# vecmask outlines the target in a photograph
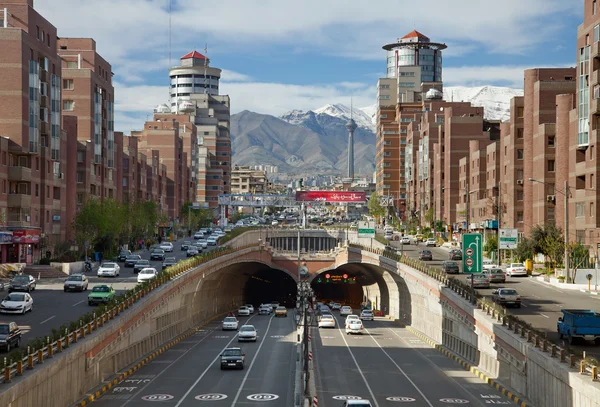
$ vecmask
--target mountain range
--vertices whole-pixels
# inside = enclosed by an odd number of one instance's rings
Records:
[[[351,116],[359,127],[355,132],[355,174],[371,176],[375,168],[375,133],[377,104],[361,108],[351,108],[342,104],[330,104],[314,110],[293,110],[278,117],[247,111],[243,111],[231,116],[231,130],[233,157],[233,163],[237,165],[254,165],[265,164],[278,166],[279,173],[291,175],[312,175],[319,174],[344,175],[347,163],[347,132],[345,125]],[[487,119],[504,121],[510,117],[510,100],[515,96],[524,95],[522,90],[502,87],[485,86],[481,87],[444,87],[444,99],[448,101],[469,101],[475,106],[482,106]]]

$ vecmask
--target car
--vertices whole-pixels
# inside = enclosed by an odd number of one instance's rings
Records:
[[[352,314],[347,316],[345,321],[347,322],[348,320],[352,319],[356,319],[360,320],[359,316],[354,314]]]
[[[257,332],[254,326],[252,325],[243,325],[240,329],[238,335],[238,342],[247,341],[252,341],[256,342],[257,338]]]
[[[498,288],[492,292],[492,301],[504,306],[513,305],[520,309],[521,306],[521,298],[517,291],[518,290],[506,288]]]
[[[0,304],[0,313],[15,313],[24,314],[29,311],[33,311],[33,299],[29,293],[14,292],[9,294],[4,298]]]
[[[342,306],[340,310],[340,316],[348,315],[352,314],[353,311],[351,307],[349,306]]]
[[[437,245],[437,241],[433,238],[428,238],[425,243],[425,246],[428,247],[436,247]]]
[[[214,237],[209,237],[207,240],[207,245],[210,246],[216,246],[217,244],[217,239],[213,238]]]
[[[275,310],[275,317],[287,317],[287,308],[283,306],[278,306]]]
[[[200,239],[204,237],[204,233],[199,231],[200,232],[196,232],[193,237],[196,240]]]
[[[512,263],[507,267],[506,272],[506,273],[509,277],[516,276],[527,276],[527,271],[525,267],[522,263]]]
[[[194,247],[198,252],[199,254],[202,253],[205,248],[202,244],[197,243],[189,247],[191,248]]]
[[[467,283],[472,285],[475,288],[490,288],[490,280],[489,276],[483,273],[472,273],[467,276]],[[472,284],[471,282],[472,279]]]
[[[401,238],[401,243],[404,245],[410,245],[411,243],[411,241],[409,237],[407,236],[405,236]]]
[[[165,258],[165,251],[159,248],[155,248],[154,250],[153,248],[150,254],[150,260],[159,260],[163,261]]]
[[[139,273],[142,269],[146,268],[151,267],[149,260],[148,260],[143,259],[139,260],[135,263],[133,271],[135,273]]]
[[[73,274],[66,279],[64,283],[64,292],[71,291],[86,291],[88,288],[88,280],[86,275],[80,274]]]
[[[458,249],[454,249],[449,251],[449,260],[462,260],[462,251]]]
[[[337,303],[332,303],[330,308],[332,309],[330,310],[336,311],[340,311],[341,307],[341,304]]]
[[[318,312],[321,314],[326,314],[331,313],[332,310],[331,310],[329,306],[323,304],[318,307]]]
[[[132,255],[131,251],[129,250],[121,250],[119,253],[118,257],[118,261],[123,262],[127,259],[128,256]]]
[[[419,260],[424,261],[431,261],[433,260],[433,256],[431,251],[429,250],[421,250],[419,254]]]
[[[16,322],[0,322],[0,349],[7,350],[5,351],[10,352],[13,347],[19,347],[21,339],[22,332]]]
[[[362,334],[363,332],[363,325],[361,320],[357,318],[357,319],[351,318],[353,319],[347,319],[345,325],[345,331],[347,335],[352,334]]]
[[[491,283],[505,283],[506,279],[506,275],[501,268],[492,268],[486,269],[485,267],[482,271],[482,273],[488,275],[489,278]]]
[[[221,354],[221,362],[220,366],[221,370],[233,368],[244,369],[245,359],[245,355],[243,351],[239,348],[225,348]]]
[[[250,314],[254,314],[255,310],[253,305],[251,304],[245,304],[246,308],[248,308],[248,309],[250,313]]]
[[[189,257],[197,256],[199,253],[199,252],[196,246],[189,246],[188,250],[187,248],[186,256]]]
[[[424,240],[424,236],[421,234],[417,234],[414,236],[414,240],[418,242],[422,242]]]
[[[278,226],[279,224],[280,223],[276,220],[274,220],[271,222],[271,226]]]
[[[239,322],[236,317],[230,316],[224,319],[222,323],[222,330],[237,330],[239,325]]]
[[[115,291],[113,287],[108,285],[98,285],[93,287],[88,297],[88,305],[94,305],[98,304],[107,303],[114,299],[115,295]]]
[[[198,239],[197,243],[196,241],[196,246],[201,248],[204,249],[208,247],[208,243],[207,240],[202,238],[203,239]]]
[[[486,262],[484,261],[482,265],[482,267],[484,270],[489,269],[499,268],[499,265],[491,263],[492,262]]]
[[[137,263],[136,262],[142,259],[140,255],[128,255],[124,263],[124,267],[135,267],[133,266]]]
[[[454,261],[444,261],[441,266],[443,271],[448,274],[459,274],[460,270],[459,269],[459,264]]]
[[[173,250],[174,248],[172,243],[170,242],[162,242],[159,246],[159,248],[163,250],[165,252],[173,252]]]
[[[372,310],[366,309],[362,311],[361,310],[360,319],[363,320],[368,320],[373,321],[374,319],[374,315]]]
[[[23,291],[30,292],[35,290],[36,286],[36,281],[34,277],[30,275],[16,275],[13,279],[9,281],[8,290],[9,293],[16,291]]]
[[[165,269],[174,265],[177,264],[177,261],[175,257],[166,257],[162,264],[162,270],[166,270]]]
[[[393,238],[393,234],[391,233],[385,233],[384,238],[384,239],[388,240],[392,240]]]
[[[120,272],[120,266],[115,262],[103,262],[99,267],[97,271],[97,275],[98,277],[109,276],[115,277],[119,276]]]
[[[280,302],[274,301],[272,303],[271,301],[271,306],[273,311],[275,311],[276,308],[279,307],[280,304],[278,303]]]
[[[269,315],[271,314],[273,310],[270,304],[261,304],[258,311],[259,315]]]
[[[155,268],[149,267],[145,268],[143,268],[139,273],[137,278],[137,282],[140,283],[146,282],[151,280],[157,277],[158,276],[158,272]]]
[[[336,326],[336,321],[332,314],[322,314],[318,322],[318,327],[321,328],[335,328]]]
[[[346,400],[343,405],[342,407],[372,407],[371,401],[363,399],[358,399],[360,400]]]
[[[189,246],[193,243],[190,241],[184,241],[181,246],[181,251],[185,251],[188,250]]]
[[[250,310],[245,306],[241,306],[238,311],[238,316],[249,316],[250,314]]]

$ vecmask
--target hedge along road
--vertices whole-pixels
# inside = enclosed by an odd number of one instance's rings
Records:
[[[26,346],[29,341],[38,337],[52,336],[52,330],[75,321],[88,312],[92,312],[97,307],[89,306],[87,302],[87,296],[93,286],[107,284],[114,287],[118,296],[137,284],[137,275],[133,273],[133,269],[124,267],[120,261],[120,276],[116,278],[107,277],[99,278],[93,273],[88,273],[89,281],[89,287],[87,292],[63,292],[64,279],[55,279],[41,280],[36,288],[31,294],[34,301],[34,310],[24,315],[10,314],[0,315],[0,321],[15,321],[20,326],[24,333],[21,346]],[[184,240],[192,240],[191,237],[174,242],[174,253],[167,253],[167,257],[175,257],[178,261],[186,258],[186,252],[181,250],[181,245]],[[162,261],[151,261],[151,266],[161,270]],[[149,259],[149,252],[139,252],[143,259]],[[216,245],[204,250],[214,250]],[[8,294],[5,290],[2,296]]]

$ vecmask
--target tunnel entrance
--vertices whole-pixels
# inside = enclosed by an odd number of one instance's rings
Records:
[[[314,277],[311,283],[313,289],[318,300],[325,303],[336,302],[346,305],[359,306],[364,300],[364,292],[363,287],[373,285],[377,282],[367,273],[356,270],[349,270],[344,267],[339,269],[325,271]]]
[[[267,267],[263,267],[252,273],[244,273],[248,279],[244,288],[244,296],[246,303],[252,304],[256,307],[264,303],[270,303],[277,300],[281,305],[292,308],[296,306],[297,282],[284,272]]]

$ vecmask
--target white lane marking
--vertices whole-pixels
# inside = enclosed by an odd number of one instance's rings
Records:
[[[525,280],[525,281],[532,282],[535,284],[540,285],[544,287],[558,292],[563,293],[563,290],[558,289],[550,285],[548,285],[533,279],[529,280]]]
[[[371,334],[367,328],[364,329],[370,337],[380,349],[396,367],[401,373],[411,384],[423,398],[426,403],[431,407],[433,407],[433,405],[426,396],[416,384],[410,378],[406,373],[396,362],[389,354],[379,343]]]
[[[137,398],[140,393],[147,387],[151,384],[171,367],[193,350],[196,346],[200,345],[203,341],[209,337],[209,335],[207,335],[200,339],[196,344],[191,347],[185,352],[175,359],[171,365],[167,366],[162,370],[157,375],[153,377],[151,381],[145,385],[135,394],[120,407],[126,406],[132,401]],[[220,327],[218,326],[210,331],[215,331]],[[214,363],[214,361],[210,364]]]
[[[523,303],[521,303],[521,307],[527,308],[529,306]]]
[[[540,315],[548,319],[550,318],[550,317],[544,314],[540,313],[539,315]]]
[[[236,394],[231,405],[233,407],[235,406],[243,389],[243,388],[248,377],[251,372],[253,366],[258,357],[258,356],[266,338],[267,338],[267,334],[269,330],[274,317],[274,314],[270,319],[264,335],[263,334],[262,339],[253,358],[251,363],[244,376]]]
[[[370,394],[372,399],[375,406],[375,407],[379,407],[379,405],[377,401],[374,393],[368,383],[365,376],[360,367],[345,337],[341,327],[339,323],[338,325],[338,330],[340,331],[341,337],[343,340],[351,356],[357,369],[363,380]],[[337,317],[334,316],[336,319],[337,321]],[[345,323],[343,326],[344,326],[345,329]]]
[[[80,304],[85,302],[87,300],[84,300],[80,301],[72,305],[72,307],[74,307]]]
[[[536,295],[534,295],[532,294],[531,296],[538,299],[540,299],[542,298]]]
[[[55,315],[52,316],[41,322],[40,321],[40,325],[45,323],[55,318]]]

